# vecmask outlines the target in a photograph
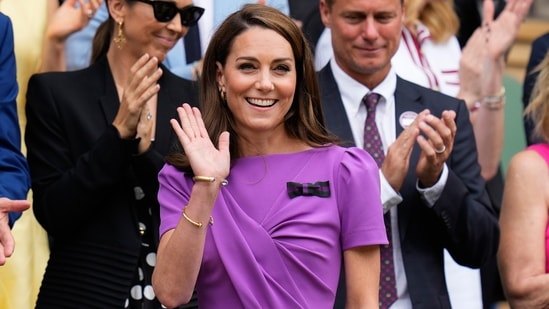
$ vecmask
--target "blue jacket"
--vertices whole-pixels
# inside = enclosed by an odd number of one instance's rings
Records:
[[[0,197],[6,197],[10,199],[18,200],[26,199],[30,184],[27,162],[20,149],[21,141],[21,137],[17,111],[16,99],[18,92],[18,88],[16,76],[16,64],[14,50],[13,30],[10,18],[0,12],[0,121]],[[14,222],[21,214],[19,213],[10,213],[9,218],[9,223],[11,227]]]

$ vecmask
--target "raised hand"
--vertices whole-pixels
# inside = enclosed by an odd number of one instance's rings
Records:
[[[483,7],[483,27],[486,28],[485,34],[487,42],[487,49],[488,53],[495,57],[503,56],[508,51],[515,39],[521,24],[528,13],[533,0],[507,0],[504,10],[499,14],[496,20],[493,19],[494,13],[494,5],[492,0],[484,0]]]
[[[103,1],[104,0],[91,0],[87,1],[81,0],[66,0],[55,12],[49,21],[46,36],[51,39],[58,42],[64,42],[69,36],[85,27],[89,22]]]
[[[225,132],[221,133],[217,147],[214,146],[205,127],[201,114],[198,108],[185,104],[177,109],[180,121],[172,119],[171,124],[188,158],[193,171],[195,175],[213,177],[217,179],[224,179],[228,176],[230,168],[229,133]]]

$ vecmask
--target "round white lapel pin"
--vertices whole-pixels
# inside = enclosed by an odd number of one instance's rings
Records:
[[[401,126],[401,127],[405,129],[411,125],[417,116],[418,114],[415,112],[410,111],[406,111],[401,114],[399,118],[399,123]]]

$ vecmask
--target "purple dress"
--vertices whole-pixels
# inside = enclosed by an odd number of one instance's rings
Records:
[[[228,178],[229,184],[221,189],[213,210],[214,225],[208,227],[203,259],[197,282],[199,308],[333,308],[342,260],[342,251],[359,246],[387,244],[381,204],[378,167],[371,157],[362,149],[330,146],[289,154],[279,154],[241,158],[235,161]],[[176,227],[181,217],[182,208],[187,204],[193,183],[192,179],[170,165],[166,165],[159,174],[160,185],[158,198],[161,206],[161,234]],[[286,183],[291,182],[306,184],[328,181],[330,196],[301,195],[291,198]]]

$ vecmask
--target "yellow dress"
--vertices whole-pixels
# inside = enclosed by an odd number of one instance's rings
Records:
[[[17,221],[13,230],[16,245],[14,254],[8,259],[6,264],[0,267],[0,309],[29,309],[34,308],[38,292],[49,255],[49,251],[46,233],[37,222],[31,208],[23,213],[22,217]],[[24,106],[28,80],[33,73],[37,72],[40,62],[43,36],[47,20],[46,0],[32,0],[28,1],[16,0],[0,0],[0,11],[11,18],[13,24],[19,93],[17,100],[19,120],[23,134],[26,121]],[[22,141],[23,152],[26,153],[26,148]],[[33,197],[31,192],[29,198]]]

